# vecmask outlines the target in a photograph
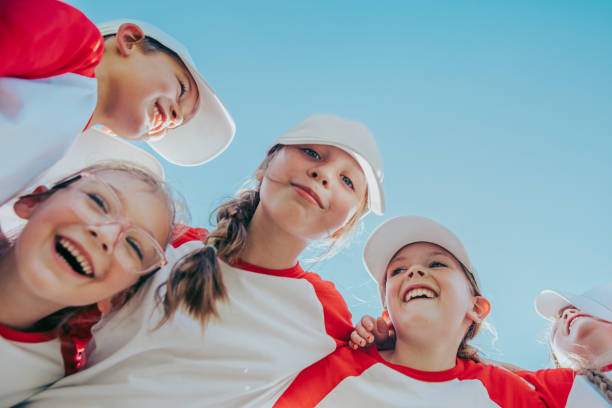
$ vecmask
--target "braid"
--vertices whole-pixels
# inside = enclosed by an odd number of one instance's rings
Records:
[[[604,375],[601,371],[593,369],[587,369],[578,373],[584,375],[587,380],[594,384],[596,388],[600,391],[607,400],[612,403],[612,381]]]
[[[182,258],[172,270],[167,282],[158,287],[156,297],[163,307],[164,311],[164,316],[158,326],[162,325],[174,315],[179,308],[184,307],[191,316],[199,320],[203,327],[212,314],[218,317],[217,301],[225,299],[227,295],[217,257],[230,263],[236,260],[240,252],[246,244],[247,229],[259,202],[259,192],[255,190],[244,190],[238,197],[223,204],[217,210],[217,228],[210,233],[207,239],[207,246],[191,253]],[[166,287],[166,293],[162,297],[161,292],[162,287]]]

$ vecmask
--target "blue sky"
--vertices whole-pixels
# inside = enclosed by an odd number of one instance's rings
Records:
[[[491,335],[481,334],[477,342],[489,356],[535,370],[548,364],[547,348],[542,342],[548,324],[535,313],[532,302],[540,289],[551,288],[579,292],[611,279],[612,249],[612,113],[612,3],[608,1],[385,1],[377,2],[332,0],[305,2],[271,1],[180,1],[70,1],[97,23],[122,17],[139,19],[156,25],[180,39],[189,49],[200,70],[229,109],[237,125],[236,139],[226,152],[213,162],[199,168],[182,168],[166,164],[167,179],[185,195],[190,206],[194,225],[209,226],[209,212],[238,188],[257,168],[269,144],[280,134],[313,112],[327,112],[364,122],[374,133],[385,162],[386,215],[366,217],[363,231],[346,250],[334,258],[314,265],[312,269],[338,285],[356,319],[365,313],[377,314],[381,311],[376,288],[362,266],[361,253],[368,234],[386,218],[410,213],[434,218],[454,231],[463,241],[480,276],[484,292],[494,307],[488,320],[497,330],[499,337],[494,343]]]

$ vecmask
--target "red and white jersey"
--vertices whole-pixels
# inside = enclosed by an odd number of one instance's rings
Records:
[[[61,158],[80,132],[85,128],[94,110],[97,99],[97,82],[93,74],[102,57],[104,42],[99,30],[83,13],[71,6],[56,0],[0,0],[0,133],[2,137],[0,184],[0,204],[5,202],[20,191]]]
[[[59,379],[80,369],[86,363],[85,346],[91,338],[91,327],[99,319],[100,313],[95,307],[84,311],[70,322],[59,329],[46,332],[22,332],[0,325],[0,379],[0,406],[10,406],[22,401]]]
[[[430,408],[463,407],[475,408],[494,407],[519,407],[524,408],[547,407],[563,407],[574,378],[573,372],[567,369],[543,370],[527,379],[496,366],[478,364],[470,360],[457,359],[457,365],[449,370],[438,372],[421,371],[390,363],[383,359],[374,347],[364,350],[353,350],[348,347],[343,347],[304,370],[278,400],[274,407],[411,407]]]
[[[612,404],[604,396],[600,391],[595,388],[595,385],[582,376],[577,376],[569,395],[566,407],[569,408],[581,408],[585,407],[594,408],[609,408]],[[612,381],[612,372],[608,369],[604,374]]]
[[[95,330],[96,349],[90,357],[90,367],[60,381],[31,400],[32,406],[91,407],[160,406],[235,407],[270,407],[301,370],[324,357],[346,342],[352,330],[351,316],[344,300],[332,283],[322,280],[318,275],[303,271],[299,264],[287,270],[269,270],[242,262],[232,266],[221,262],[222,275],[227,292],[227,299],[218,303],[218,317],[213,317],[205,327],[182,311],[160,328],[156,328],[162,316],[162,310],[154,299],[157,288],[166,281],[173,264],[182,256],[204,244],[192,240],[167,253],[169,265],[163,269],[125,306],[113,315],[103,319]]]

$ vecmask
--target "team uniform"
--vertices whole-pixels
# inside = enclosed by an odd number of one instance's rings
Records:
[[[87,125],[96,104],[97,96],[97,83],[94,72],[102,57],[104,42],[99,30],[82,12],[64,3],[54,0],[0,0],[0,132],[4,141],[0,156],[2,171],[0,175],[0,204],[6,202],[62,157],[78,135]]]
[[[92,306],[59,328],[45,332],[23,332],[11,329],[0,324],[0,354],[2,363],[0,370],[2,380],[0,384],[0,407],[10,406],[22,401],[63,377],[75,373],[86,365],[88,355],[92,346],[89,342],[92,337],[92,327],[101,319],[101,314],[96,306]],[[172,242],[172,247],[179,247],[187,242],[204,240],[207,234],[206,229],[190,228]],[[179,226],[182,230],[185,226]]]
[[[2,380],[0,384],[0,406],[10,406],[22,401],[66,375],[72,374],[85,365],[86,360],[85,347],[91,336],[91,326],[100,319],[98,310],[94,307],[83,312],[78,317],[59,329],[45,332],[22,332],[0,325],[0,352],[2,363],[0,370]]]
[[[469,360],[458,359],[455,367],[449,370],[437,372],[422,371],[386,362],[374,347],[364,350],[353,350],[348,347],[343,347],[303,371],[278,400],[274,407],[421,407],[425,408],[460,407],[478,408],[483,407],[520,407],[524,408],[547,407],[564,407],[575,374],[569,369],[546,370],[518,375],[496,366],[479,364]]]
[[[31,400],[33,406],[94,407],[154,406],[241,407],[262,407],[271,406],[301,370],[324,357],[346,342],[352,330],[351,316],[344,300],[332,283],[322,280],[318,275],[303,271],[299,264],[287,270],[269,270],[240,261],[232,266],[221,262],[223,280],[227,290],[227,299],[218,303],[218,317],[212,317],[204,328],[184,311],[179,311],[172,320],[157,328],[163,313],[155,298],[156,290],[166,281],[173,264],[182,256],[204,245],[199,239],[184,244],[167,254],[169,265],[157,273],[126,306],[112,315],[104,318],[95,329],[96,349],[90,357],[90,367],[57,383]]]
[[[585,407],[594,408],[602,408],[609,407],[612,405],[604,396],[600,391],[595,388],[595,385],[582,376],[578,376],[570,392],[566,407],[569,408],[581,408]],[[612,381],[612,365],[610,365],[601,370],[608,379]]]

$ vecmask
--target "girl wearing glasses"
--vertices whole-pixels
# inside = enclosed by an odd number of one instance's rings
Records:
[[[170,242],[175,212],[172,198],[164,184],[153,176],[139,169],[119,165],[91,167],[49,188],[40,186],[31,194],[21,197],[14,205],[15,213],[28,221],[16,239],[3,241],[0,252],[0,348],[3,359],[0,392],[0,406],[9,406],[21,401],[42,387],[81,368],[85,362],[85,345],[91,336],[90,329],[100,315],[122,306],[154,272],[166,263],[164,248]]]

